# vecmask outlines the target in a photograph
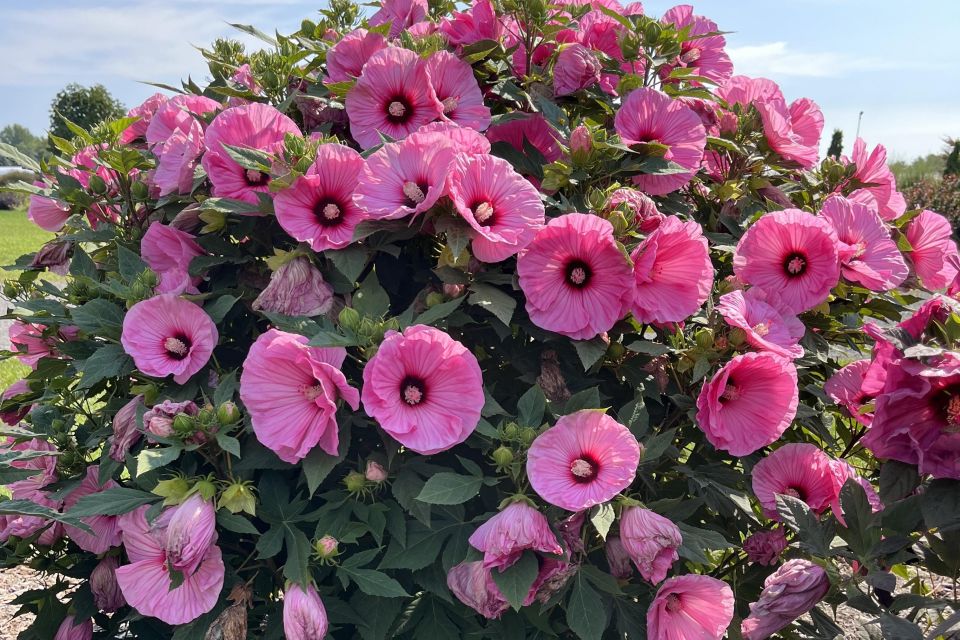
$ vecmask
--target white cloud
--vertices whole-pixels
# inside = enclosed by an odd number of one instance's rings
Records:
[[[805,52],[792,50],[786,42],[779,41],[757,45],[739,46],[729,46],[727,50],[738,72],[750,76],[762,76],[772,78],[789,76],[804,77],[841,77],[853,71],[876,70],[885,70],[897,68],[894,63],[871,57],[855,57],[834,52]]]

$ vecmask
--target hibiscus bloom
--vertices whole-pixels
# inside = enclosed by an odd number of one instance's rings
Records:
[[[52,327],[43,325],[27,323],[18,319],[9,328],[8,335],[13,351],[17,352],[17,357],[23,364],[35,369],[41,359],[48,357],[64,357],[57,349],[58,343],[75,340],[80,330],[74,326]]]
[[[906,226],[905,235],[911,249],[907,254],[919,279],[924,287],[932,291],[946,288],[958,276],[957,261],[959,257],[956,243],[952,237],[953,232],[952,225],[943,215],[925,209]]]
[[[515,171],[508,161],[489,155],[461,155],[454,164],[448,179],[450,196],[456,209],[473,230],[472,245],[473,255],[482,262],[493,263],[504,260],[525,248],[544,224],[545,212],[538,190]]]
[[[133,359],[139,370],[148,375],[161,378],[172,374],[176,384],[183,384],[207,363],[219,338],[216,324],[200,307],[173,294],[162,294],[134,304],[124,317],[121,341],[124,349]]]
[[[196,242],[194,236],[186,232],[158,222],[153,222],[141,240],[141,256],[150,268],[159,275],[159,283],[156,289],[157,293],[170,293],[179,294],[184,293],[199,294],[197,286],[203,279],[198,276],[191,277],[189,273],[190,262],[196,257],[206,253]]]
[[[897,287],[905,280],[909,272],[907,266],[890,233],[877,213],[866,206],[839,196],[831,196],[824,201],[820,214],[830,222],[836,232],[839,243],[842,275],[847,280],[859,283],[872,291],[886,291]]]
[[[145,131],[145,138],[150,148],[157,154],[162,153],[166,142],[177,132],[185,133],[193,131],[202,137],[203,129],[197,117],[213,113],[221,108],[222,104],[210,98],[194,95],[178,95],[164,102],[154,113]]]
[[[262,444],[275,452],[284,461],[295,463],[302,459],[316,446],[331,455],[337,455],[339,442],[338,427],[336,420],[337,400],[342,398],[354,410],[359,409],[359,392],[349,385],[340,368],[346,356],[346,349],[310,347],[306,337],[271,329],[257,338],[245,359],[241,376],[240,395],[250,415],[255,435]]]
[[[467,154],[490,154],[491,144],[485,135],[472,128],[462,126],[450,120],[439,120],[423,126],[418,130],[417,134],[438,133],[443,134],[454,148],[460,155]]]
[[[569,95],[592,86],[600,81],[602,65],[596,55],[587,47],[582,44],[575,42],[561,45],[554,67],[554,95],[559,97]]]
[[[797,313],[810,309],[825,301],[833,287],[838,283],[840,274],[838,241],[833,227],[824,219],[796,209],[788,209],[764,215],[750,227],[738,243],[733,260],[734,272],[741,281],[779,294],[783,303]]]
[[[623,509],[620,518],[620,539],[628,555],[643,578],[653,584],[661,582],[666,576],[672,565],[679,557],[677,550],[682,543],[682,536],[678,527],[670,520],[650,510],[639,507],[628,507]]]
[[[776,502],[776,495],[786,495],[799,499],[807,504],[812,511],[819,514],[829,507],[836,496],[835,478],[831,460],[823,451],[813,444],[803,443],[789,443],[770,453],[755,465],[752,472],[752,488],[763,509],[765,516],[779,521]]]
[[[381,0],[381,8],[368,20],[371,26],[390,24],[389,38],[397,38],[402,31],[426,19],[429,13],[429,8],[427,0]]]
[[[168,101],[168,97],[159,93],[155,93],[142,102],[139,106],[130,109],[125,116],[132,118],[137,118],[137,120],[129,125],[121,134],[120,138],[120,142],[124,144],[132,144],[145,141],[147,129],[153,116],[160,107]]]
[[[527,460],[527,473],[532,487],[540,497],[549,503],[571,511],[580,511],[609,500],[630,485],[634,478],[640,457],[640,447],[636,439],[626,427],[598,410],[584,410],[560,418],[553,427],[538,436],[529,448]]]
[[[438,453],[464,441],[476,429],[484,401],[482,374],[476,357],[460,343],[441,330],[422,325],[413,325],[402,332],[388,331],[375,356],[369,360],[363,371],[362,401],[365,410],[390,435],[407,448],[424,455]]]
[[[635,290],[631,305],[631,311],[638,322],[663,324],[683,321],[695,313],[709,296],[712,287],[714,272],[706,239],[699,224],[694,221],[682,221],[675,216],[667,216],[661,223],[633,252]]]
[[[291,316],[305,316],[310,317],[327,313],[332,309],[334,302],[334,293],[331,286],[325,282],[322,275],[307,256],[300,255],[280,265],[272,274],[268,285],[258,296],[251,305],[254,310],[271,312]]]
[[[283,605],[283,621],[284,637],[288,640],[306,640],[321,639],[326,637],[329,624],[326,611],[315,587],[312,583],[305,588],[295,583],[290,585],[284,590]]]
[[[689,5],[678,5],[667,11],[661,18],[661,22],[675,25],[677,29],[689,28],[687,39],[681,43],[681,52],[674,64],[664,68],[663,73],[666,78],[675,67],[692,69],[692,75],[708,78],[718,84],[723,84],[733,74],[733,64],[724,48],[726,43],[724,36],[717,34],[720,30],[717,24],[708,18],[693,14],[693,7]]]
[[[451,568],[447,575],[447,586],[460,602],[470,607],[478,613],[488,619],[496,619],[509,608],[509,604],[493,580],[490,568],[485,566],[483,561],[463,562]]]
[[[354,201],[353,196],[357,183],[357,177],[364,168],[364,161],[358,153],[348,147],[336,143],[322,145],[318,150],[316,159],[305,175],[298,178],[291,187],[282,191],[275,196],[274,205],[277,219],[282,228],[295,239],[305,242],[315,251],[344,248],[351,242],[356,226],[366,218],[366,214]]]
[[[79,622],[74,615],[68,615],[61,623],[53,639],[54,640],[90,640],[93,636],[93,621],[88,618]]]
[[[504,569],[514,564],[527,549],[547,554],[561,555],[563,551],[545,516],[535,508],[523,502],[513,502],[481,525],[469,538],[469,543],[478,550],[484,553],[484,566]]]
[[[184,194],[190,193],[192,189],[197,161],[203,149],[203,136],[195,128],[185,132],[175,132],[164,144],[163,153],[159,156],[157,166],[153,176],[153,182],[159,191],[158,195],[162,197],[173,193]]]
[[[441,50],[432,54],[426,64],[428,73],[437,98],[443,106],[443,117],[460,125],[482,131],[489,126],[491,118],[490,110],[484,103],[482,94],[471,66],[448,51]]]
[[[377,32],[370,32],[362,28],[358,28],[345,35],[332,47],[327,51],[326,62],[328,79],[332,82],[341,82],[348,81],[360,76],[364,65],[373,54],[387,47],[387,42],[383,35]]]
[[[484,40],[499,40],[502,32],[500,20],[490,0],[474,0],[469,11],[464,12],[456,11],[452,12],[451,16],[442,20],[439,26],[439,30],[451,45],[467,45]]]
[[[861,184],[868,185],[850,193],[849,198],[873,208],[883,220],[888,221],[896,219],[906,211],[906,202],[902,194],[896,190],[896,178],[886,163],[887,154],[884,145],[877,145],[868,155],[865,143],[860,137],[855,142],[851,158],[844,158],[845,162],[855,164],[857,168],[852,178]]]
[[[820,602],[830,589],[830,582],[826,571],[821,567],[807,560],[797,558],[789,560],[764,580],[764,587],[758,601],[750,604],[750,614],[742,623],[741,630],[744,640],[763,640],[769,637],[812,609]]]
[[[684,187],[698,170],[702,159],[706,141],[706,132],[698,115],[682,102],[672,99],[662,92],[649,88],[640,88],[629,93],[615,116],[614,125],[624,144],[629,146],[655,143],[668,147],[663,158],[679,166],[685,171],[662,175],[651,175],[641,174],[633,177],[634,183],[643,191],[650,195],[663,195]]]
[[[855,420],[866,426],[871,424],[873,417],[873,411],[863,408],[873,400],[872,396],[864,392],[863,387],[865,376],[871,365],[871,360],[865,359],[856,361],[845,366],[832,375],[824,384],[824,392],[833,402],[845,408]]]
[[[539,327],[579,340],[589,339],[610,329],[620,319],[633,296],[633,281],[630,264],[614,239],[612,225],[607,221],[591,214],[571,213],[552,219],[537,234],[518,259],[517,268],[520,286],[526,298],[526,309],[532,322]]]
[[[81,519],[91,529],[91,533],[67,524],[64,528],[66,535],[83,550],[95,554],[101,554],[120,544],[120,530],[117,516],[99,515]],[[95,494],[119,486],[115,481],[109,480],[101,486],[99,479],[99,465],[91,465],[86,468],[86,472],[79,486],[68,495],[64,502],[65,511],[68,511],[83,497]]]
[[[810,99],[804,98],[796,100],[788,106],[780,93],[756,102],[763,124],[765,137],[771,148],[782,157],[795,162],[804,168],[811,168],[819,160],[819,142],[824,122],[822,113],[818,105]]]
[[[46,231],[57,232],[61,230],[71,215],[71,210],[68,204],[45,196],[31,195],[27,215],[29,220]],[[41,182],[35,182],[34,184],[41,187],[46,186]]]
[[[805,333],[805,326],[796,316],[790,308],[783,304],[778,294],[756,287],[752,287],[746,291],[736,290],[721,296],[716,309],[730,326],[741,329],[745,334],[747,342],[759,351],[768,351],[784,357],[794,359],[802,356],[805,350],[798,343]]]
[[[688,574],[667,579],[660,587],[647,613],[647,635],[650,640],[722,640],[734,615],[734,598],[731,588],[723,581],[704,575]]]

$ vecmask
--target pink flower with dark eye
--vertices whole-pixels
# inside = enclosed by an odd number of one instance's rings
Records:
[[[484,561],[462,562],[451,568],[447,575],[447,586],[460,602],[472,608],[478,613],[488,619],[496,619],[509,608],[509,604],[493,581],[490,568],[484,566]]]
[[[131,447],[139,440],[141,435],[137,427],[137,411],[143,404],[143,395],[137,395],[116,412],[112,421],[113,433],[109,440],[110,445],[109,454],[110,458],[119,462],[123,462]]]
[[[137,120],[131,124],[121,133],[120,142],[124,144],[132,144],[146,142],[146,132],[151,120],[158,109],[168,101],[169,97],[156,92],[139,105],[131,109],[127,112],[126,116],[130,118],[137,118]]]
[[[427,18],[429,13],[429,8],[427,0],[381,0],[381,8],[369,18],[369,25],[376,26],[390,24],[389,38],[395,38],[403,31]]]
[[[787,209],[764,215],[748,229],[737,245],[733,261],[734,272],[741,281],[778,294],[785,305],[797,313],[810,309],[825,301],[839,280],[840,272],[838,239],[832,225],[823,218],[795,209]]]
[[[956,243],[953,239],[953,227],[944,216],[929,210],[924,210],[908,223],[904,234],[911,248],[907,255],[917,276],[924,287],[932,291],[944,289],[951,284],[958,274],[957,262],[960,258]]]
[[[630,558],[643,578],[652,584],[657,584],[665,578],[672,565],[679,557],[677,550],[682,543],[682,536],[678,527],[670,520],[652,511],[639,507],[627,507],[622,512],[620,518],[620,539]]]
[[[612,225],[607,221],[591,214],[571,213],[552,219],[540,230],[518,258],[517,265],[520,286],[526,298],[526,309],[532,322],[539,327],[579,340],[590,339],[610,329],[622,317],[633,296],[632,266],[614,239]]]
[[[284,592],[283,603],[283,623],[284,637],[288,640],[309,640],[322,639],[326,637],[329,625],[325,608],[314,585],[310,584],[305,588],[295,583],[287,586]]]
[[[278,313],[289,316],[305,316],[310,317],[324,314],[330,311],[334,303],[334,295],[332,287],[324,281],[322,274],[313,264],[310,259],[304,256],[299,256],[279,266],[271,276],[269,284],[258,296],[251,305],[254,310]]]
[[[345,35],[332,47],[328,50],[326,58],[327,75],[330,82],[345,82],[360,76],[363,66],[372,55],[387,47],[387,42],[382,34],[368,31],[362,28],[358,28]]]
[[[865,376],[871,365],[871,360],[866,359],[856,361],[845,366],[832,375],[824,384],[824,393],[835,403],[845,408],[854,419],[867,427],[871,424],[873,417],[873,411],[864,407],[874,400],[872,396],[864,391],[863,386]]]
[[[443,104],[439,101],[432,85],[427,65],[416,52],[394,47],[381,50],[373,54],[364,66],[357,82],[347,95],[345,102],[352,137],[366,150],[382,143],[380,133],[394,140],[402,139],[422,126],[441,116],[444,110]]]
[[[744,640],[764,640],[809,611],[820,602],[830,589],[830,582],[826,572],[823,568],[807,560],[801,559],[793,559],[786,562],[764,581],[764,587],[758,601],[750,604],[750,614],[742,623],[741,630]]]
[[[632,180],[640,189],[650,195],[664,195],[685,186],[700,167],[706,142],[706,134],[699,117],[695,112],[681,102],[673,99],[661,92],[650,88],[641,88],[633,91],[625,98],[615,117],[615,127],[624,144],[629,146],[653,143],[667,147],[663,159],[681,166],[685,171],[666,175],[635,175]]]
[[[482,94],[471,66],[448,51],[437,51],[430,56],[426,63],[429,76],[437,98],[443,106],[443,118],[455,122],[460,125],[482,131],[489,126],[491,118],[490,110],[484,103]]]
[[[527,473],[532,487],[540,497],[549,503],[571,511],[579,511],[610,500],[633,482],[640,457],[640,448],[636,439],[626,427],[598,410],[584,410],[560,418],[554,426],[538,436],[528,450]]]
[[[756,531],[745,539],[743,543],[743,548],[751,562],[767,566],[772,566],[777,564],[782,553],[788,545],[786,538],[785,531],[782,527],[771,530]]]
[[[590,87],[600,82],[600,74],[602,67],[598,58],[590,49],[579,43],[562,44],[554,66],[554,96],[565,96]]]
[[[508,161],[492,155],[459,155],[448,177],[450,196],[456,209],[473,231],[471,245],[473,255],[482,262],[493,263],[504,260],[524,249],[544,224],[544,207],[536,188],[516,172]]]
[[[116,570],[119,564],[116,556],[108,556],[103,558],[90,575],[89,581],[95,604],[100,611],[111,613],[126,605],[126,601],[123,596],[116,578]]]
[[[857,168],[852,178],[865,186],[850,193],[849,199],[866,205],[875,210],[884,221],[891,221],[899,217],[906,211],[906,202],[902,194],[897,189],[895,176],[886,164],[887,154],[884,145],[877,145],[868,155],[865,143],[860,137],[855,142],[851,158],[842,158],[848,164],[853,163]]]
[[[661,18],[661,22],[675,25],[679,29],[688,28],[688,37],[681,44],[681,51],[674,64],[664,68],[662,73],[667,74],[675,67],[690,68],[694,76],[702,76],[722,85],[733,74],[733,64],[724,48],[726,43],[724,35],[718,35],[721,30],[716,23],[707,18],[693,14],[694,8],[690,5],[678,5],[667,11]]]
[[[541,114],[533,114],[525,117],[512,119],[492,126],[487,130],[486,135],[492,145],[502,141],[522,153],[526,152],[524,147],[528,144],[538,151],[548,163],[553,162],[562,157],[563,152],[559,145],[560,136]]]
[[[839,196],[832,196],[824,200],[820,214],[830,222],[837,234],[840,249],[841,273],[846,280],[856,282],[873,291],[886,291],[899,286],[907,277],[909,270],[889,231],[877,213],[866,206]]]
[[[563,551],[545,516],[535,508],[523,502],[513,502],[479,527],[469,538],[469,543],[478,550],[484,553],[484,566],[490,568],[495,567],[502,570],[514,564],[527,549],[547,554],[561,555]]]
[[[439,29],[442,34],[451,45],[468,45],[483,40],[499,40],[503,29],[499,18],[490,0],[473,0],[470,10],[465,12],[454,11],[449,18],[445,18],[440,22]]]
[[[712,288],[714,272],[706,239],[699,224],[694,221],[682,221],[675,216],[668,216],[633,252],[635,291],[630,307],[635,318],[641,323],[659,323],[682,322],[695,313],[709,296]]]
[[[413,325],[402,332],[388,331],[377,352],[363,368],[362,400],[365,411],[391,436],[405,447],[423,455],[429,455],[446,450],[466,440],[479,423],[481,410],[485,403],[481,370],[474,354],[443,331],[425,325]]]
[[[803,356],[804,350],[798,343],[805,333],[805,326],[796,316],[790,308],[783,304],[778,294],[756,287],[745,290],[738,290],[722,295],[716,307],[717,312],[723,317],[728,325],[742,330],[745,334],[747,342],[757,350],[770,352],[791,359]]]
[[[215,323],[200,307],[173,294],[162,294],[137,303],[129,310],[124,319],[121,340],[124,349],[133,359],[138,369],[147,375],[162,378],[172,374],[177,384],[182,384],[206,365],[219,338]]]
[[[860,475],[854,467],[844,460],[833,460],[832,465],[834,473],[836,496],[831,505],[832,512],[842,526],[847,526],[844,516],[841,500],[840,492],[847,480],[852,480],[862,488],[874,513],[882,511],[884,507],[877,491],[867,479]]]
[[[368,216],[354,201],[353,195],[357,185],[357,179],[364,166],[364,160],[356,151],[345,146],[333,143],[322,145],[318,150],[316,159],[305,175],[297,179],[292,186],[275,195],[274,204],[277,219],[283,229],[296,239],[305,242],[315,251],[343,248],[351,242],[356,226]]]
[[[195,236],[159,222],[153,222],[141,240],[141,255],[149,267],[159,275],[159,283],[156,289],[157,293],[171,293],[176,294],[187,293],[198,294],[197,286],[203,279],[198,276],[190,276],[189,269],[191,261],[196,257],[207,253],[195,242]]]
[[[647,613],[647,635],[650,640],[722,640],[734,615],[734,597],[730,586],[718,579],[703,575],[689,574],[670,578],[661,585]]]
[[[752,472],[752,488],[763,509],[765,516],[775,520],[780,520],[777,512],[776,495],[787,495],[803,501],[816,513],[822,513],[836,497],[835,477],[830,457],[815,445],[806,443],[789,443],[770,453],[755,465]]]
[[[304,458],[316,445],[329,455],[338,455],[339,433],[336,419],[337,401],[342,399],[354,410],[359,409],[359,394],[347,381],[340,369],[347,354],[344,348],[308,347],[306,337],[271,329],[255,340],[245,360],[241,377],[240,395],[250,415],[255,435],[259,441],[287,462],[295,463]]]
[[[81,519],[91,529],[93,533],[68,525],[64,526],[66,535],[82,549],[91,553],[98,554],[104,553],[112,547],[120,544],[120,531],[117,516],[99,515]],[[107,480],[102,486],[99,481],[99,465],[92,465],[86,468],[86,472],[79,486],[67,496],[64,502],[64,506],[67,511],[77,504],[81,498],[102,492],[120,486],[112,480]]]

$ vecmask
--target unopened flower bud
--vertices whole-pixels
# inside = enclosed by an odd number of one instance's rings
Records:
[[[361,320],[361,316],[356,310],[350,307],[344,307],[339,314],[339,324],[345,328],[354,331],[358,330]]]
[[[588,160],[593,146],[592,136],[589,130],[585,125],[581,124],[571,132],[569,144],[572,156],[575,162],[584,162]]]
[[[623,510],[620,519],[620,535],[623,546],[643,578],[652,584],[656,584],[664,580],[673,563],[679,557],[677,550],[683,541],[679,528],[670,520],[652,511],[639,507],[628,507]]]
[[[120,589],[115,573],[118,566],[117,556],[106,556],[94,569],[89,579],[94,601],[98,609],[106,613],[113,613],[127,603]]]
[[[185,414],[179,414],[173,419],[172,426],[174,432],[179,435],[185,435],[192,434],[195,428],[196,422],[194,418]]]
[[[604,549],[611,575],[619,579],[625,579],[629,578],[633,571],[631,564],[631,559],[620,538],[616,536],[609,536],[605,542]]]
[[[812,609],[830,589],[830,583],[826,572],[823,568],[804,559],[794,559],[786,562],[764,581],[764,587],[757,602],[750,604],[750,615],[742,622],[741,631],[744,640],[761,640],[769,637]]]
[[[326,535],[315,542],[315,554],[322,560],[327,560],[339,555],[338,543],[337,539],[330,535]]]
[[[741,346],[746,340],[746,335],[745,331],[739,328],[733,328],[729,333],[728,340],[729,344],[735,347]]]
[[[520,434],[521,440],[525,445],[530,445],[537,436],[537,430],[530,427],[526,427],[522,429]]]
[[[159,481],[156,486],[152,491],[153,494],[163,497],[164,499],[163,505],[166,506],[180,504],[186,497],[190,489],[190,485],[181,475],[170,479]]]
[[[371,482],[380,483],[386,481],[388,477],[388,473],[382,465],[373,460],[368,460],[367,463],[364,475],[366,479]]]
[[[93,623],[91,618],[78,623],[74,615],[68,615],[61,623],[54,637],[54,640],[90,640],[93,636]]]
[[[343,480],[344,485],[350,493],[358,493],[362,491],[366,488],[366,479],[364,475],[355,471],[350,471]]]
[[[216,486],[212,479],[212,475],[200,480],[194,485],[193,492],[198,494],[205,500],[212,501],[217,492]]]
[[[514,459],[514,453],[508,446],[501,446],[492,452],[492,457],[497,466],[502,468],[511,464]]]
[[[444,295],[450,298],[455,298],[460,297],[464,293],[466,289],[465,285],[461,284],[443,284],[443,291]]]
[[[520,433],[520,427],[516,423],[510,422],[505,425],[503,433],[504,435],[504,439],[511,440],[518,438]]]
[[[426,297],[426,304],[428,308],[435,306],[444,302],[444,295],[438,292],[430,292]]]
[[[110,447],[109,454],[112,459],[122,463],[131,447],[140,439],[141,435],[137,428],[136,415],[139,407],[143,405],[143,395],[137,395],[125,405],[114,415],[113,424],[113,434],[110,439]]]
[[[99,175],[94,174],[89,177],[89,187],[92,192],[96,194],[104,194],[107,190],[107,186],[105,182]]]
[[[787,546],[785,531],[782,527],[777,529],[757,531],[746,538],[743,543],[743,549],[747,554],[750,561],[767,566],[772,566],[778,563],[781,554]]]
[[[149,188],[144,182],[138,181],[132,184],[131,188],[131,192],[135,199],[140,200],[145,200],[149,198]]]
[[[290,584],[285,590],[283,600],[283,627],[284,637],[290,640],[308,640],[324,638],[327,634],[328,628],[328,619],[325,609],[315,588],[312,584],[304,588],[296,584]]]
[[[698,346],[703,349],[711,349],[714,343],[714,337],[713,332],[709,329],[702,329],[697,332],[695,340]]]
[[[252,487],[249,481],[237,481],[227,486],[221,494],[217,504],[217,508],[225,508],[234,514],[242,512],[248,513],[252,516],[256,516],[256,498]]]
[[[220,405],[217,410],[217,419],[221,426],[225,426],[233,424],[240,420],[241,416],[239,409],[235,403],[228,401]]]

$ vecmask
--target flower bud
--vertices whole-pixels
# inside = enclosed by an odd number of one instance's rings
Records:
[[[466,289],[465,285],[461,284],[443,284],[443,294],[450,298],[457,298],[463,295]]]
[[[159,481],[152,491],[154,494],[165,498],[163,504],[165,506],[180,504],[186,497],[190,490],[190,486],[186,479],[181,476],[176,476],[170,479]]]
[[[333,289],[324,280],[319,270],[315,267],[310,259],[304,256],[299,256],[281,265],[272,275],[269,284],[260,294],[252,305],[255,310],[271,312],[292,316],[304,316],[311,317],[327,313],[333,305]]]
[[[605,543],[604,549],[611,575],[619,579],[628,579],[632,573],[631,560],[620,538],[616,536],[609,536]]]
[[[87,619],[79,623],[76,620],[74,615],[69,615],[63,620],[56,633],[53,640],[91,640],[93,632],[92,619]]]
[[[511,422],[507,423],[503,429],[503,435],[504,439],[508,440],[512,440],[518,438],[520,434],[520,427],[515,423]]]
[[[733,328],[729,333],[728,340],[729,344],[735,347],[738,347],[744,344],[746,340],[746,335],[745,331],[739,328]]]
[[[115,573],[118,566],[117,556],[107,556],[100,561],[91,574],[89,579],[94,601],[98,609],[106,613],[113,613],[127,603],[120,589]]]
[[[179,415],[184,413],[188,417],[197,415],[198,411],[197,405],[191,401],[179,402],[174,402],[170,400],[164,400],[163,402],[155,406],[144,414],[143,419],[145,428],[149,433],[161,437],[170,437],[174,432],[173,421]],[[182,419],[180,425],[184,430],[177,433],[187,433],[186,423]],[[191,420],[190,426],[192,430],[193,424]]]
[[[164,533],[164,548],[168,564],[175,570],[180,571],[187,575],[192,575],[199,566],[210,546],[214,543],[216,538],[215,521],[215,513],[212,503],[204,499],[199,493],[195,493],[182,504],[174,509]]]
[[[512,463],[514,459],[514,453],[508,446],[501,446],[492,452],[492,458],[499,468],[503,468],[506,467]]]
[[[526,427],[521,430],[520,435],[521,441],[526,445],[530,445],[537,436],[537,430],[530,427]]]
[[[94,174],[89,177],[89,187],[92,192],[96,194],[104,194],[107,190],[107,186],[103,178],[98,175]]]
[[[366,466],[364,475],[366,480],[377,483],[381,483],[387,480],[388,476],[388,473],[382,465],[373,460],[368,460]]]
[[[325,637],[328,630],[328,621],[326,612],[318,593],[313,585],[308,585],[305,589],[296,584],[291,584],[285,590],[283,602],[283,621],[284,637],[288,640],[317,640]]]
[[[330,535],[326,535],[315,542],[315,554],[322,560],[328,560],[333,558],[339,554],[338,542],[337,539]]]
[[[428,308],[435,306],[444,302],[444,297],[442,293],[436,292],[430,292],[426,297],[425,301]]]
[[[217,410],[217,419],[221,426],[227,426],[235,423],[239,421],[241,417],[241,414],[236,404],[230,401],[228,401],[220,405]]]
[[[580,43],[562,44],[554,68],[554,96],[565,96],[593,85],[600,81],[602,67],[598,58],[590,49]]]
[[[355,471],[350,471],[343,480],[344,485],[350,493],[358,493],[363,491],[366,487],[366,479],[364,475]]]
[[[192,417],[182,413],[175,416],[172,422],[172,427],[174,432],[179,435],[191,435],[195,429],[196,424],[196,420]]]
[[[712,330],[704,328],[698,331],[695,338],[697,345],[702,349],[709,349],[713,347],[714,341],[714,336]]]
[[[232,513],[246,512],[252,516],[256,516],[256,499],[254,491],[249,481],[236,481],[227,486],[221,494],[217,504],[217,508],[225,508]]]
[[[149,188],[144,182],[138,181],[131,184],[131,192],[135,199],[142,201],[149,198]]]
[[[122,463],[130,449],[139,439],[141,435],[137,428],[136,416],[139,407],[143,405],[143,395],[137,395],[114,414],[113,425],[113,434],[110,440],[110,449],[109,454],[112,459]]]
[[[211,475],[198,481],[193,485],[192,493],[198,493],[203,499],[211,502],[217,493],[217,489]]]
[[[823,597],[829,591],[830,585],[826,571],[821,567],[803,559],[795,559],[788,561],[766,579],[758,601],[750,604],[750,614],[742,623],[741,630],[744,640],[762,640],[769,637],[812,609]]]
[[[787,546],[785,531],[782,527],[772,530],[764,530],[753,533],[744,540],[743,547],[750,561],[767,566],[772,566],[777,563],[783,551]]]
[[[673,563],[679,556],[677,550],[682,542],[682,537],[679,529],[672,521],[649,510],[639,507],[627,507],[622,511],[620,521],[620,533],[622,544],[643,578],[652,584],[656,584],[664,580]]]
[[[582,163],[588,160],[593,146],[592,136],[590,131],[585,125],[581,124],[572,131],[570,137],[569,144],[572,156],[574,161]]]

